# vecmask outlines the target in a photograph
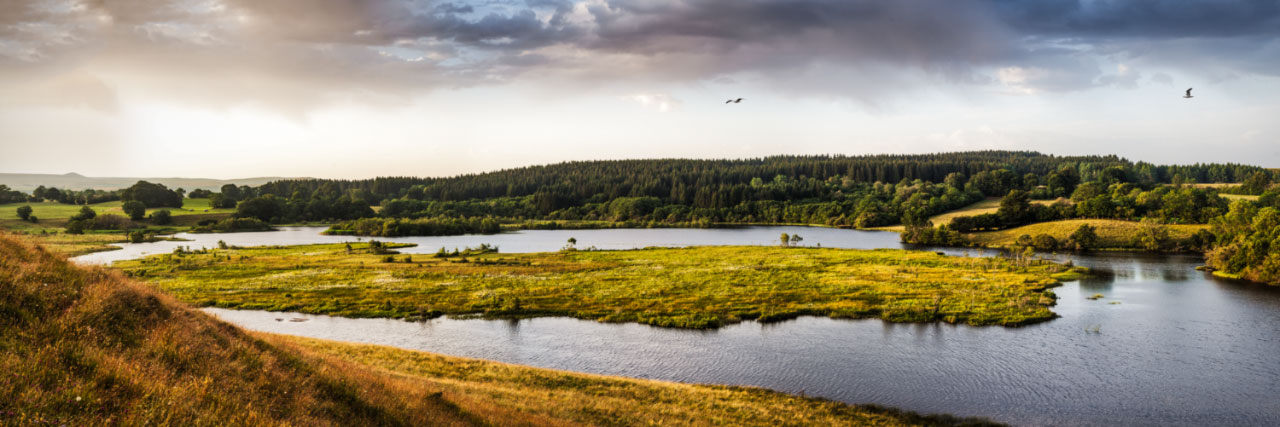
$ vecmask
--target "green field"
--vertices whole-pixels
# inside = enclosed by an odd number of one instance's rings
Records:
[[[443,314],[511,318],[543,316],[565,316],[609,322],[635,322],[668,327],[709,328],[748,319],[783,320],[804,314],[843,318],[877,318],[897,322],[939,321],[980,325],[1017,325],[1052,319],[1053,294],[1044,290],[1059,283],[1053,276],[1067,268],[1045,262],[1023,267],[1005,259],[950,257],[920,251],[757,247],[708,247],[614,251],[576,251],[530,254],[487,254],[458,258],[434,258],[429,255],[396,255],[387,263],[386,256],[369,254],[365,244],[358,244],[349,255],[342,244],[218,250],[193,254],[168,254],[117,263],[116,267],[147,281],[185,301],[202,306],[320,313],[352,317],[422,318]]]
[[[47,202],[0,204],[0,213],[3,219],[17,219],[16,209],[24,205],[33,207],[33,214],[41,220],[65,220],[81,211],[82,205],[65,204],[45,201]],[[173,216],[190,215],[227,214],[234,213],[236,209],[211,209],[209,199],[189,199],[184,199],[184,204],[182,208],[151,208],[147,209],[148,214],[157,210],[169,210]],[[125,215],[121,209],[122,201],[113,201],[89,205],[99,214],[108,214]]]
[[[60,231],[66,224],[69,219],[80,211],[83,206],[51,202],[39,202],[35,203],[13,203],[0,205],[0,229],[29,233],[53,232]],[[211,209],[208,199],[184,199],[184,208],[147,208],[148,215],[157,210],[165,209],[170,211],[173,216],[173,225],[181,227],[193,225],[200,220],[224,218],[235,212],[235,209]],[[122,202],[115,201],[88,205],[100,215],[109,214],[126,216],[121,208]],[[39,219],[39,223],[32,223],[18,219],[16,209],[22,206],[31,206],[33,210],[32,214]]]
[[[1106,219],[1073,219],[1032,224],[998,231],[970,233],[963,235],[969,240],[977,245],[991,247],[1010,247],[1016,245],[1016,239],[1022,235],[1036,236],[1040,234],[1046,234],[1053,237],[1060,242],[1065,242],[1078,227],[1085,224],[1095,227],[1099,240],[1099,249],[1133,249],[1133,239],[1141,228],[1141,223],[1133,221]],[[1169,237],[1174,240],[1185,240],[1197,231],[1209,227],[1201,224],[1168,224]]]

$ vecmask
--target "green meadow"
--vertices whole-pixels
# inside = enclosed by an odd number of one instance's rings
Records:
[[[679,328],[712,328],[744,320],[777,321],[808,314],[841,318],[878,318],[895,322],[942,322],[978,325],[1019,325],[1052,319],[1055,296],[1046,289],[1058,285],[1058,279],[1079,273],[1051,263],[987,258],[950,257],[919,251],[762,247],[657,248],[621,251],[569,251],[529,254],[486,253],[445,257],[374,254],[364,242],[349,250],[341,244],[216,250],[159,255],[114,264],[129,275],[143,279],[182,300],[200,306],[316,313],[355,317],[427,318],[442,315],[506,318],[564,316],[608,322],[631,322]]]

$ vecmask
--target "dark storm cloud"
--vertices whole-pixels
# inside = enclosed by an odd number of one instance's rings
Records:
[[[399,0],[92,0],[0,0],[0,76],[27,69],[30,75],[48,74],[41,67],[115,69],[145,81],[148,74],[207,99],[287,100],[302,105],[323,100],[325,92],[376,93],[394,97],[429,89],[539,79],[570,84],[611,81],[650,83],[724,81],[738,75],[773,83],[782,89],[868,99],[916,85],[936,83],[978,85],[999,84],[1025,92],[1078,90],[1100,86],[1135,87],[1144,67],[1173,68],[1225,79],[1244,74],[1280,74],[1280,1],[1237,1],[1203,2],[1160,1],[770,0],[403,1]]]
[[[996,12],[1004,22],[1026,34],[1036,36],[1078,37],[1087,39],[1117,37],[1154,38],[1274,36],[1280,33],[1280,2],[1272,0],[1236,0],[1202,1],[1153,0],[1143,1],[1121,0],[1052,0],[1024,1],[1002,0],[993,3]]]

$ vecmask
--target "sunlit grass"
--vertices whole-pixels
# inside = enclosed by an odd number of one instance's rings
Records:
[[[1067,268],[1044,262],[1022,267],[1006,259],[950,257],[919,251],[757,247],[706,247],[617,251],[577,251],[531,254],[488,254],[442,259],[423,254],[386,256],[367,253],[365,244],[357,244],[350,255],[342,244],[265,248],[232,249],[182,255],[166,254],[114,264],[133,276],[142,278],[185,301],[202,306],[331,314],[352,317],[424,318],[445,314],[511,318],[541,316],[565,316],[609,322],[635,322],[669,327],[707,328],[750,319],[776,321],[807,314],[843,318],[878,318],[898,322],[940,321],[978,325],[1017,325],[1052,319],[1053,294],[1044,290],[1059,283],[1052,276]]]
[[[1073,219],[1032,224],[998,231],[969,233],[964,236],[977,245],[992,247],[1010,247],[1015,245],[1018,237],[1024,235],[1035,236],[1045,233],[1060,242],[1068,241],[1072,233],[1082,225],[1087,224],[1095,227],[1099,238],[1098,249],[1132,249],[1134,239],[1142,229],[1142,223],[1134,221],[1105,219]],[[1169,238],[1179,241],[1188,239],[1194,233],[1209,226],[1200,224],[1168,224]]]
[[[930,217],[930,221],[936,226],[948,225],[955,218],[965,216],[973,216],[985,214],[995,213],[999,210],[1000,198],[988,198],[979,202],[951,211]],[[894,231],[900,232],[905,230],[905,226],[900,225],[883,227],[876,227],[875,230]],[[1063,199],[1056,199],[1052,200],[1033,200],[1032,203],[1046,205],[1051,204]]]
[[[493,409],[482,413],[496,425],[510,424],[515,419],[539,419],[593,425],[625,424],[630,425],[683,425],[768,426],[791,425],[833,426],[890,426],[912,424],[945,425],[986,425],[982,420],[962,420],[944,416],[923,417],[872,406],[853,406],[827,400],[790,395],[759,388],[673,383],[539,369],[488,361],[445,356],[380,346],[342,343],[295,337],[276,336],[271,339],[306,352],[377,368],[441,391],[447,400],[463,403],[464,408],[484,407]]]

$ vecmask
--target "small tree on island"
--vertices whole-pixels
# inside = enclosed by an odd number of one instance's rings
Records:
[[[790,245],[790,235],[787,233],[781,233],[780,238],[781,246],[786,247]]]
[[[576,247],[577,239],[573,237],[569,237],[571,238],[567,239],[567,243],[563,250],[576,250]]]
[[[800,235],[796,234],[795,234],[790,237],[790,241],[792,246],[799,246],[799,244],[803,239]]]

